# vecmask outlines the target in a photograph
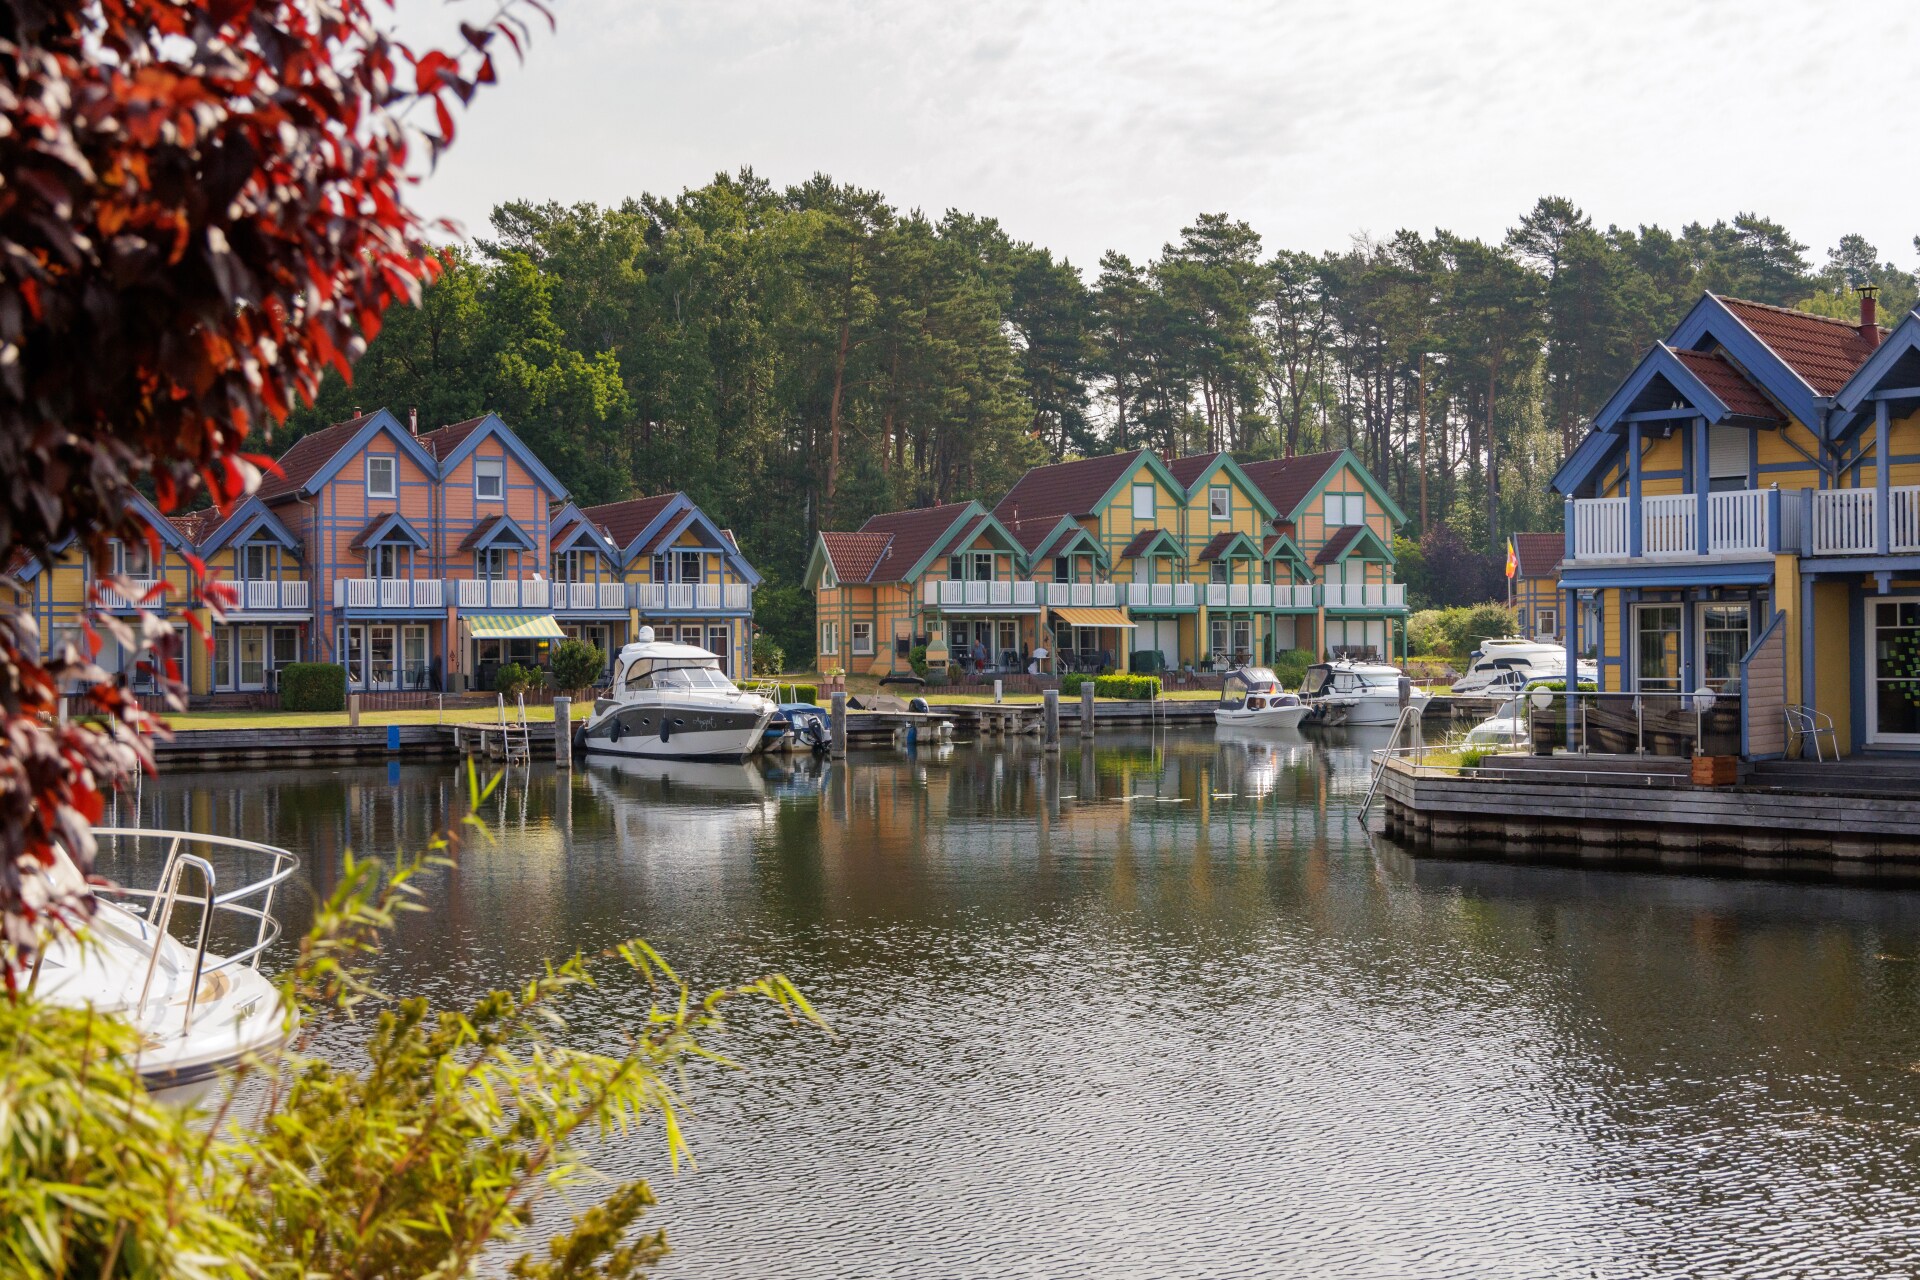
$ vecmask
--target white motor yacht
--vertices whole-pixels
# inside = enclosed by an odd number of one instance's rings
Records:
[[[641,627],[637,642],[622,647],[615,665],[612,696],[596,700],[594,712],[576,733],[577,745],[587,754],[692,760],[742,760],[758,749],[777,707],[770,699],[740,690],[721,672],[718,656],[695,646],[656,641],[651,627]]]
[[[1297,727],[1309,712],[1309,708],[1299,697],[1285,692],[1273,670],[1262,667],[1238,667],[1228,672],[1223,681],[1222,698],[1215,711],[1216,724],[1220,726],[1290,729]]]
[[[1314,713],[1315,722],[1337,726],[1395,725],[1402,711],[1401,685],[1406,675],[1394,666],[1342,659],[1334,662],[1315,664],[1308,668],[1300,693]],[[1406,705],[1423,710],[1431,700],[1430,695],[1410,685]]]
[[[295,1023],[277,987],[258,971],[259,957],[278,937],[279,925],[270,913],[275,888],[292,875],[298,861],[285,850],[241,840],[185,832],[129,828],[101,828],[93,833],[103,850],[117,850],[121,858],[165,857],[157,890],[96,890],[94,916],[77,936],[60,930],[44,946],[31,980],[35,997],[67,1006],[87,1006],[128,1019],[143,1036],[135,1066],[150,1093],[184,1101],[205,1090],[220,1072],[283,1047]],[[71,893],[85,884],[70,859],[60,850],[47,874],[57,892]],[[227,937],[236,923],[247,944],[222,956],[208,949],[215,936]],[[237,863],[254,879],[232,886],[232,869]],[[191,926],[192,944],[175,937],[175,924]],[[230,887],[222,889],[217,867],[227,868]]]
[[[1564,646],[1518,637],[1502,637],[1485,640],[1472,656],[1467,672],[1450,687],[1455,695],[1485,696],[1518,691],[1535,681],[1564,680],[1566,673]],[[1578,680],[1597,681],[1597,665],[1582,660],[1578,665]]]

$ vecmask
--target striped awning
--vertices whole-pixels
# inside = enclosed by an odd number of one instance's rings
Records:
[[[520,615],[501,614],[474,616],[468,619],[471,637],[478,639],[564,639],[566,635],[551,614]]]
[[[1052,611],[1061,621],[1077,627],[1134,628],[1134,624],[1121,609],[1102,607],[1059,607]]]

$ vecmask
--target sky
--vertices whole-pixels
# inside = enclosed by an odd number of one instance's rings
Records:
[[[821,171],[935,216],[949,207],[998,218],[1011,236],[1048,247],[1091,274],[1104,249],[1148,259],[1199,212],[1227,212],[1252,224],[1270,249],[1343,250],[1359,232],[1386,237],[1404,226],[1498,239],[1544,193],[1570,197],[1601,226],[1703,222],[1756,210],[1787,225],[1818,265],[1841,234],[1858,231],[1902,266],[1914,266],[1920,217],[1920,114],[1906,108],[1920,9],[1909,4],[1540,0],[1524,3],[1067,0],[552,0],[559,30],[538,29],[524,68],[501,56],[502,84],[476,98],[453,148],[420,190],[420,208],[484,235],[490,208],[509,198],[612,204],[643,193],[668,194],[746,166],[780,186]],[[491,0],[399,0],[400,35],[420,40],[491,10]]]

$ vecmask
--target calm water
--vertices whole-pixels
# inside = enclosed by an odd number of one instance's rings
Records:
[[[705,766],[518,771],[482,814],[498,844],[473,841],[388,956],[389,986],[453,1001],[528,972],[544,957],[645,935],[702,986],[778,968],[800,983],[838,1030],[837,1041],[753,1019],[725,1043],[752,1071],[700,1082],[694,1173],[656,1178],[678,1277],[1766,1276],[1914,1274],[1920,1263],[1920,899],[1907,891],[1413,861],[1361,833],[1351,815],[1366,781],[1363,743],[1106,737],[1097,752],[957,749],[785,769]],[[461,813],[462,781],[450,766],[173,776],[145,789],[145,820],[265,839],[300,851],[313,886],[331,886],[341,853],[416,844]],[[622,989],[583,1011],[579,1034],[604,1033],[640,1002]],[[606,1154],[611,1167],[659,1171],[659,1142],[650,1136]]]

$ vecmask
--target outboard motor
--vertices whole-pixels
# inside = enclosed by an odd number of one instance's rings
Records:
[[[917,713],[930,713],[930,705],[925,697],[916,696],[908,700],[908,710]]]

